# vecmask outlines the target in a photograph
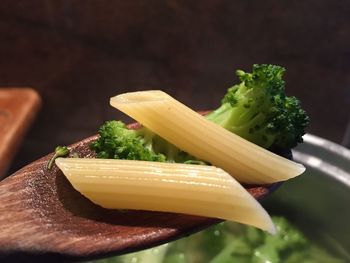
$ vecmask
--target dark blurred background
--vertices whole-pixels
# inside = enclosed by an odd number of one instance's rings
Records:
[[[108,105],[109,97],[122,92],[149,89],[162,89],[186,104],[196,109],[210,109],[218,106],[218,102],[228,87],[237,81],[233,71],[238,68],[250,70],[252,63],[274,63],[286,66],[287,93],[300,98],[312,121],[308,131],[341,144],[350,114],[350,1],[311,0],[303,1],[231,1],[213,1],[209,0],[195,1],[176,0],[160,1],[109,1],[105,0],[65,1],[18,1],[2,0],[0,8],[0,86],[27,86],[35,88],[42,96],[43,106],[31,130],[27,136],[11,168],[9,173],[53,150],[55,146],[69,144],[95,133],[104,120],[115,118],[129,120]]]

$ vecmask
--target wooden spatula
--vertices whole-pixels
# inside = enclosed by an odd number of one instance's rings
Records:
[[[20,145],[25,134],[38,111],[41,101],[39,95],[35,90],[28,88],[0,88],[0,179],[3,177],[5,172],[16,153]]]
[[[11,176],[0,182],[0,262],[61,262],[86,260],[131,252],[164,243],[197,231],[221,221],[218,219],[179,214],[144,211],[125,211],[105,209],[92,203],[73,188],[59,169],[55,165],[52,170],[47,170],[47,165],[53,154],[50,154],[24,167]],[[95,155],[89,147],[92,141],[96,140],[99,136],[92,136],[69,146],[70,150],[76,153],[81,157],[91,157]],[[281,184],[277,183],[272,185],[250,186],[245,186],[254,198],[261,200],[272,192]],[[291,158],[291,151],[278,153],[287,158]],[[140,125],[136,123],[127,126],[131,129],[137,129]]]

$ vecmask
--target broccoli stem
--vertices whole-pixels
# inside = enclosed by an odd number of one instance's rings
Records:
[[[47,168],[49,170],[51,170],[53,166],[55,159],[59,157],[64,157],[68,155],[70,151],[69,150],[66,146],[58,146],[55,148],[55,152],[54,154],[48,163]]]

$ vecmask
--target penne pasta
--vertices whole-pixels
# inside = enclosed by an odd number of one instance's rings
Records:
[[[202,116],[184,105],[162,91],[152,90],[154,91],[146,91],[127,93],[111,98],[110,102],[112,106],[129,115],[143,125],[181,149],[200,159],[207,161],[214,165],[223,169],[234,177],[238,182],[253,184],[267,184],[290,179],[303,173],[305,169],[303,165],[294,162],[275,154],[252,143],[242,138],[207,120]]]
[[[55,162],[71,183],[74,188],[93,202],[103,207],[111,209],[129,209],[171,212],[218,218],[234,221],[254,226],[274,234],[275,229],[270,217],[261,205],[233,178],[222,169],[212,166],[182,164],[123,160],[103,159],[59,158]]]

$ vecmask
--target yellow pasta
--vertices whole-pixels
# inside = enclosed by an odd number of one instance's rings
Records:
[[[301,174],[305,169],[303,165],[294,162],[275,154],[252,143],[242,138],[207,120],[202,116],[184,105],[162,91],[154,90],[152,91],[146,91],[127,93],[111,98],[110,102],[112,106],[132,117],[143,125],[181,149],[197,157],[225,170],[240,182],[244,183],[261,184],[266,184],[286,180]]]
[[[71,183],[73,187],[93,202],[103,207],[113,209],[132,209],[182,213],[230,220],[254,226],[273,233],[275,229],[270,217],[261,205],[233,178],[222,169],[212,166],[208,166],[168,163],[123,160],[67,158],[57,158],[56,163]]]

